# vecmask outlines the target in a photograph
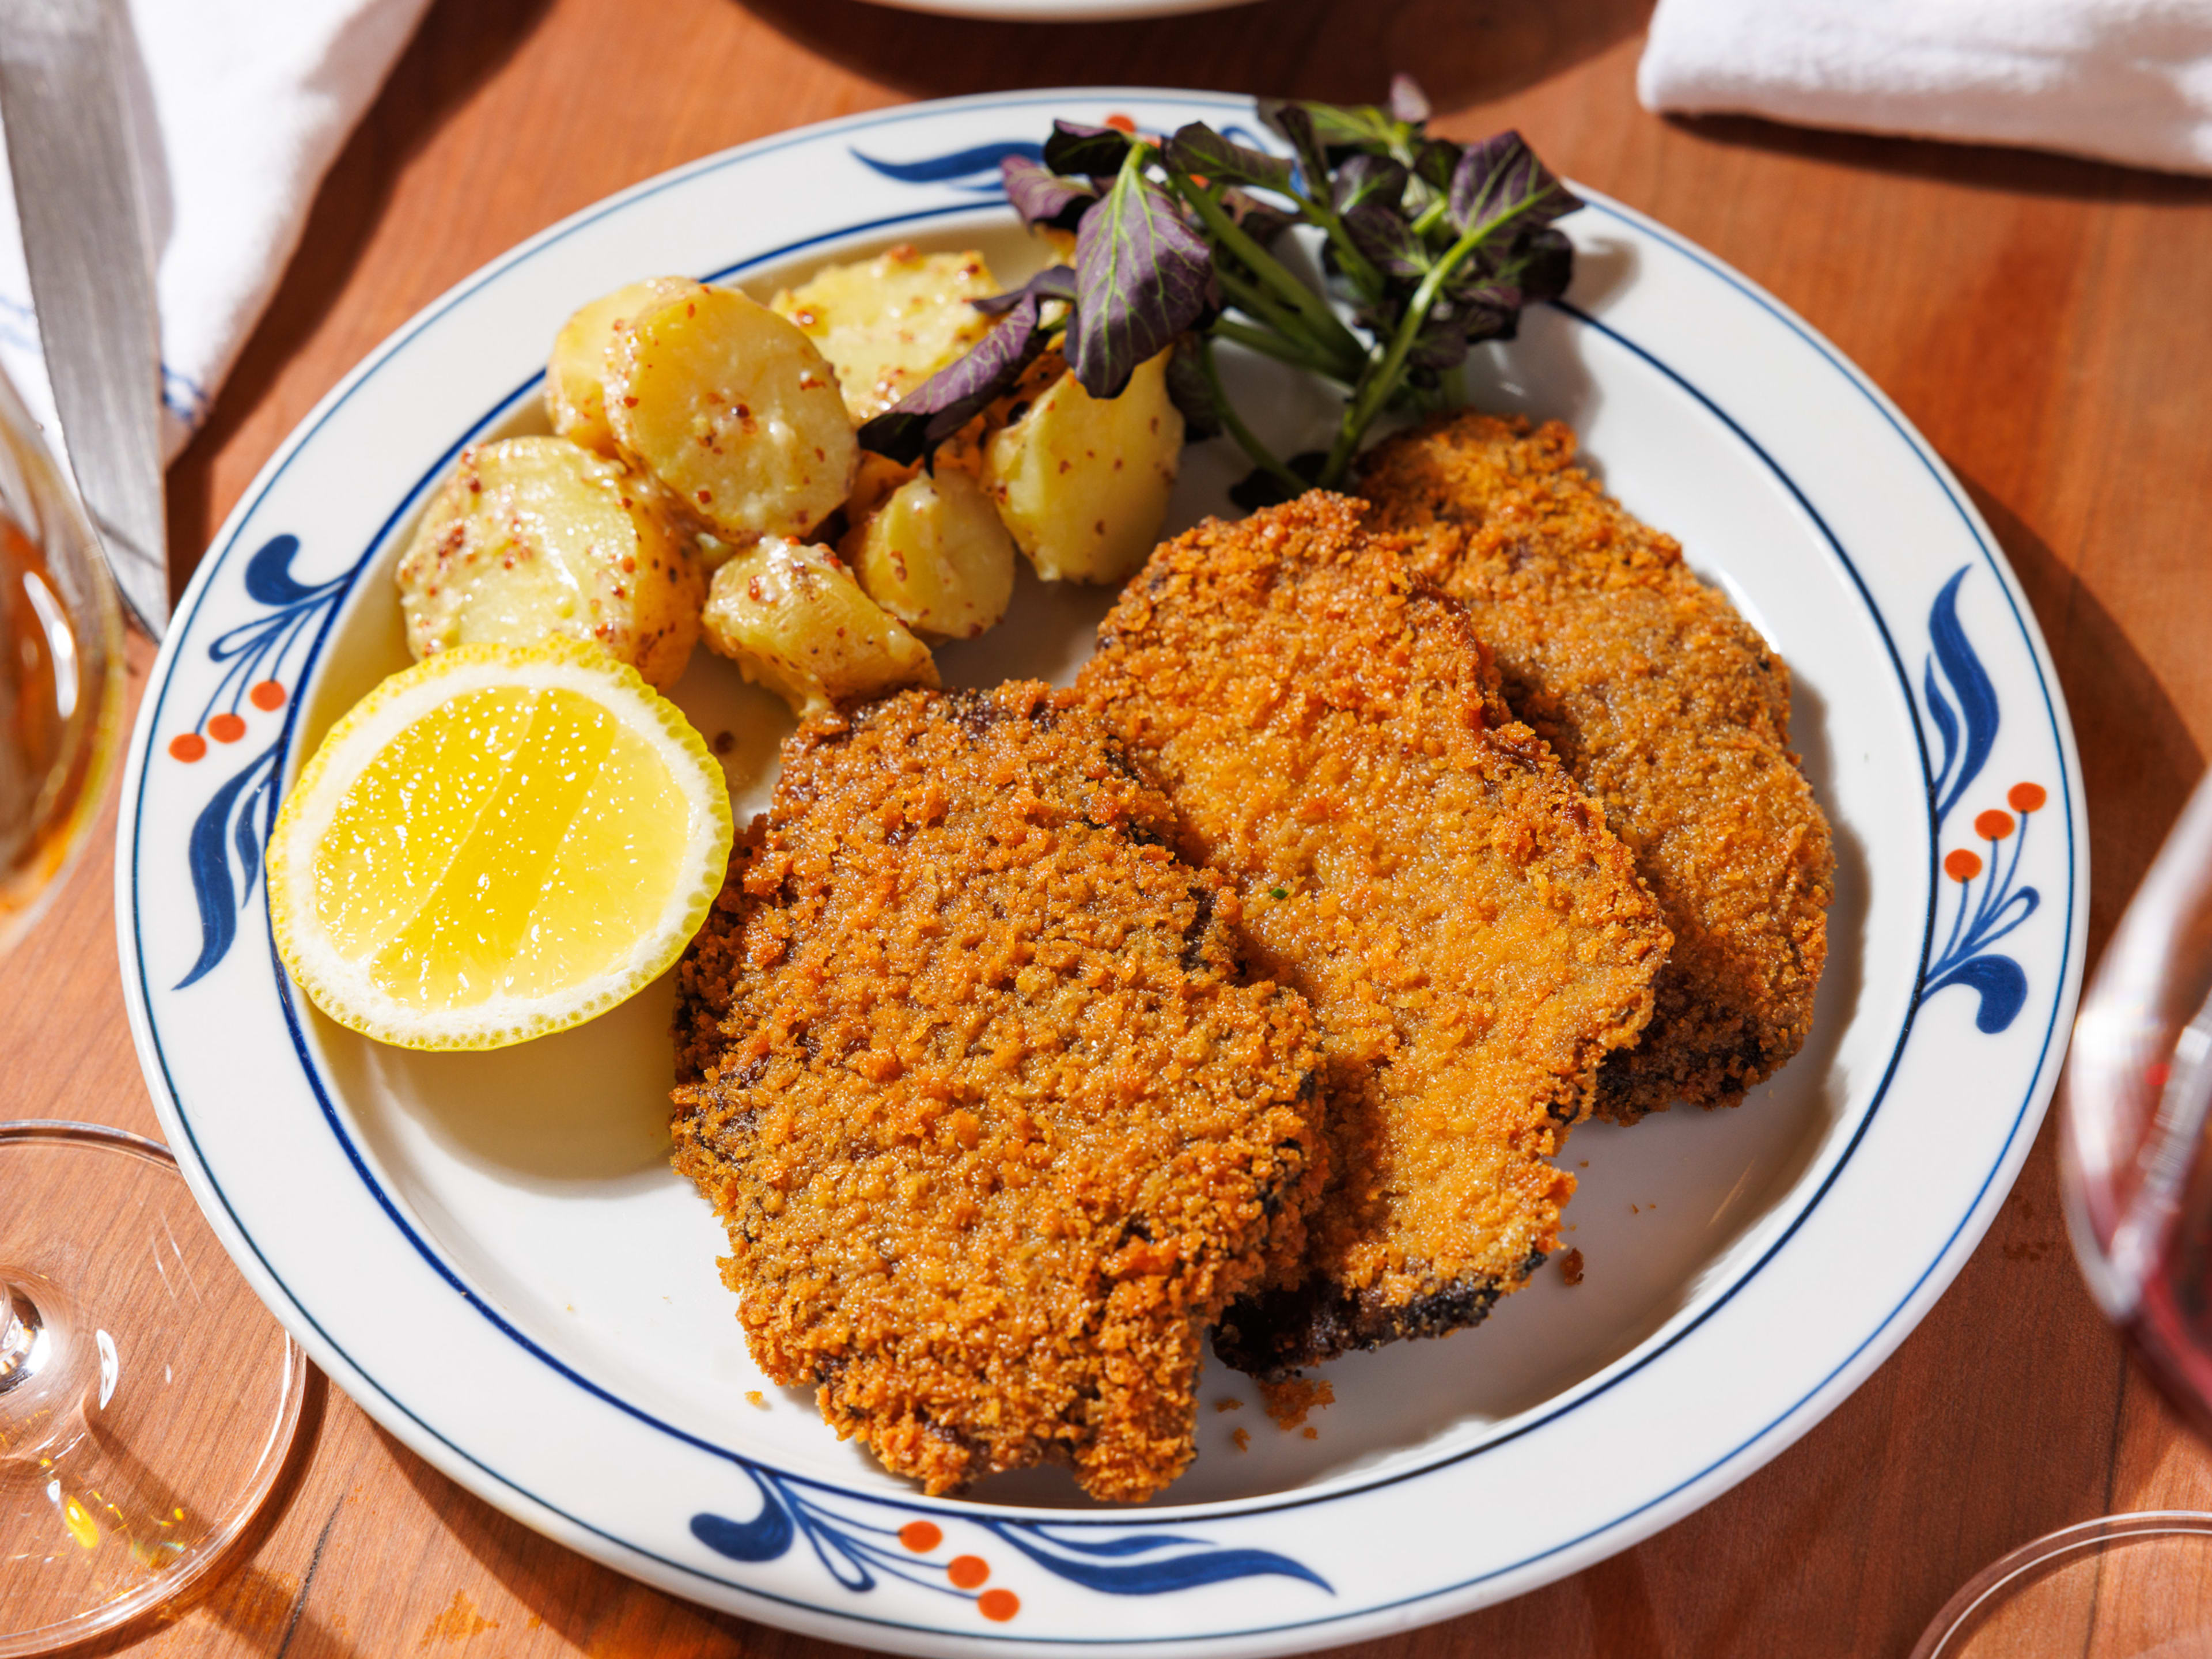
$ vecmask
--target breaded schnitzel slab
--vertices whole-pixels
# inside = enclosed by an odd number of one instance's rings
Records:
[[[1320,1013],[1331,1169],[1303,1272],[1225,1314],[1216,1349],[1234,1365],[1266,1375],[1402,1336],[1436,1334],[1476,1321],[1551,1250],[1573,1179],[1547,1162],[1587,1106],[1600,1060],[1641,1031],[1669,938],[1626,853],[1536,736],[1506,711],[1482,647],[1457,604],[1409,577],[1396,550],[1364,534],[1364,504],[1318,491],[1237,524],[1209,521],[1158,550],[1108,617],[1078,688],[1164,782],[1182,817],[1184,854],[1226,877],[1241,897],[1255,967],[1298,988]]]
[[[1724,596],[1686,568],[1679,543],[1636,520],[1573,463],[1577,441],[1569,428],[1457,411],[1388,439],[1363,459],[1358,490],[1376,506],[1372,527],[1409,533],[1415,571],[1460,599],[1495,656],[1509,705],[1547,740],[1630,848],[1675,938],[1671,959],[1656,983],[1656,1010],[1639,1046],[1609,1059],[1600,1077],[1599,1115],[1630,1122],[1679,1098],[1707,1106],[1735,1103],[1796,1053],[1806,1038],[1824,959],[1834,864],[1829,827],[1789,746],[1790,681],[1787,666]]]
[[[991,1472],[1062,1461],[1094,1497],[1133,1502],[1172,1480],[1190,1460],[1203,1334],[1230,1299],[1297,1255],[1319,1181],[1316,1024],[1301,996],[1241,975],[1233,890],[1175,857],[1173,811],[1091,714],[1040,684],[977,693],[908,692],[806,725],[789,741],[772,812],[740,846],[726,893],[681,969],[675,1162],[718,1209],[732,1245],[723,1267],[756,1363],[779,1383],[813,1382],[827,1422],[936,1494]]]

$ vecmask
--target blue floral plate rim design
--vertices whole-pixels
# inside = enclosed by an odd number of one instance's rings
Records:
[[[949,104],[895,111],[805,131],[696,164],[590,210],[545,234],[443,298],[404,329],[325,401],[251,489],[212,552],[188,602],[185,621],[155,671],[155,695],[148,700],[131,750],[131,818],[125,827],[125,849],[132,855],[118,861],[119,910],[125,953],[137,965],[136,983],[131,985],[134,1027],[138,1032],[158,1103],[170,1120],[173,1139],[179,1133],[197,1154],[198,1139],[186,1109],[177,1094],[149,1012],[158,994],[155,979],[158,976],[145,952],[138,924],[138,866],[143,842],[137,832],[137,814],[143,810],[147,769],[156,752],[157,727],[161,724],[181,641],[193,635],[192,623],[212,590],[214,574],[238,551],[239,541],[255,513],[299,450],[312,441],[322,423],[410,339],[447,308],[477,289],[497,279],[504,271],[547,249],[562,236],[581,227],[596,216],[627,207],[652,193],[683,184],[717,167],[744,162],[786,145],[814,143],[959,110],[987,107],[994,110],[1095,102],[1102,99],[1147,102],[1174,100],[1205,111],[1248,108],[1243,100],[1212,100],[1188,94],[1146,92],[1134,89],[1103,92],[1070,90],[1022,99],[967,99]],[[2081,849],[2077,846],[2078,775],[2073,763],[2063,713],[2053,695],[2032,624],[2022,615],[2001,558],[1954,481],[1881,397],[1819,337],[1747,282],[1670,233],[1620,207],[1596,198],[1594,206],[1716,276],[1788,326],[1873,404],[1921,465],[1927,468],[1948,496],[1984,564],[1996,576],[1996,584],[2036,659],[2049,725],[2059,763],[2050,778],[2069,831],[2065,911],[2074,921],[2062,947],[2049,990],[2054,993],[2031,1083],[1989,1173],[1984,1176],[1972,1201],[1943,1246],[1882,1322],[1865,1335],[1858,1346],[1779,1417],[1755,1431],[1710,1466],[1669,1491],[1652,1495],[1647,1502],[1620,1516],[1612,1528],[1628,1525],[1639,1515],[1709,1480],[1715,1472],[1732,1463],[1786,1428],[1784,1440],[1769,1448],[1776,1450],[1810,1422],[1796,1420],[1802,1416],[1805,1406],[1826,1389],[1888,1332],[1899,1316],[1919,1296],[1940,1268],[1955,1269],[1964,1253],[1953,1248],[1976,1216],[1983,1212],[1989,1187],[2008,1161],[2014,1162],[2021,1133],[2048,1099],[2051,1038],[2064,1014],[2079,976],[2079,891]],[[1356,1492],[1371,1490],[1376,1486],[1424,1479],[1458,1460],[1484,1453],[1507,1440],[1537,1430],[1622,1382],[1656,1359],[1666,1347],[1638,1355],[1635,1365],[1607,1377],[1596,1390],[1577,1391],[1554,1411],[1513,1428],[1510,1435],[1413,1469],[1404,1470],[1379,1481],[1338,1486],[1311,1494],[1287,1494],[1273,1499],[1252,1500],[1213,1510],[1172,1511],[1155,1516],[1148,1512],[1103,1516],[1045,1515],[1034,1518],[1005,1511],[984,1511],[987,1520],[977,1522],[978,1507],[919,1499],[896,1505],[914,1516],[997,1527],[1064,1528],[1077,1531],[1117,1528],[1126,1534],[1141,1534],[1146,1528],[1186,1528],[1205,1525],[1208,1522],[1334,1504]],[[297,1055],[319,1098],[328,1129],[340,1141],[359,1178],[425,1260],[480,1314],[569,1382],[636,1415],[634,1408],[568,1369],[556,1357],[541,1350],[527,1337],[510,1326],[472,1290],[432,1246],[415,1233],[391,1197],[381,1190],[346,1131],[297,1030],[298,1013],[270,957],[273,972]],[[1929,779],[1930,846],[1933,848],[1951,807],[1972,780],[1965,765],[1966,750],[1953,754],[1957,722],[1967,715],[1966,704],[1972,700],[1954,695],[1960,714],[1952,714],[1952,702],[1940,700],[1933,662],[1940,655],[1955,694],[1958,683],[1953,670],[1957,644],[1930,650],[1930,665],[1922,691],[1926,702],[1914,703],[1916,735],[1922,744],[1921,770]],[[342,576],[319,584],[301,584],[283,573],[291,586],[287,597],[296,605],[304,595],[323,601],[328,607],[298,672],[303,685],[312,672],[346,591],[410,511],[420,494],[448,464],[457,441],[424,477],[415,492],[393,512],[368,544],[356,564]],[[1565,307],[1577,319],[1608,334],[1669,376],[1735,429],[1744,441],[1758,450],[1765,463],[1819,523],[1838,558],[1854,579],[1886,638],[1891,632],[1889,622],[1853,568],[1848,554],[1787,473],[1717,403],[1699,391],[1691,380],[1619,332],[1608,327],[1600,317]],[[341,1361],[335,1369],[383,1392],[364,1368],[355,1364],[283,1285],[283,1280],[249,1235],[211,1173],[197,1159],[193,1162],[197,1185],[205,1203],[211,1197],[228,1218],[235,1231],[234,1248],[240,1244],[253,1257],[295,1317],[314,1328],[311,1343],[319,1352],[325,1348]],[[1784,1249],[1848,1163],[1878,1109],[1887,1084],[1868,1105],[1844,1154],[1829,1170],[1820,1189],[1807,1199],[1784,1233],[1717,1300],[1704,1307],[1697,1322],[1670,1335],[1665,1347],[1686,1339],[1701,1322],[1717,1312]],[[783,1471],[689,1435],[682,1430],[659,1423],[660,1429],[744,1468],[759,1487],[762,1508],[750,1524],[757,1527],[770,1515],[780,1498],[790,1508],[788,1488],[780,1483],[795,1482],[850,1498],[854,1502],[885,1507],[886,1500],[876,1492],[842,1492],[841,1488]],[[803,248],[935,216],[972,210],[973,199],[893,212],[750,257],[718,275],[731,274]],[[1914,1011],[1899,1030],[1888,1071],[1893,1073],[1918,1018],[1918,1006],[1942,988],[1955,982],[1972,985],[1972,977],[1945,976],[1961,963],[1981,959],[1966,955],[1954,961],[1951,951],[1929,971],[1936,923],[1936,908],[1931,902],[1921,950],[1921,988]],[[1096,1638],[1109,1643],[1198,1640],[1218,1644],[1224,1638],[1259,1636],[1285,1630],[1311,1630],[1385,1613],[1401,1602],[1373,1602],[1286,1625],[1207,1632],[1204,1636]],[[1279,1553],[1257,1552],[1271,1559],[1253,1570],[1312,1582],[1327,1588],[1323,1574]],[[283,752],[290,743],[300,704],[296,699],[289,711],[277,740],[253,765],[270,764],[267,776],[272,782],[283,766]],[[464,1447],[444,1442],[450,1452],[533,1504],[543,1504],[527,1488],[479,1462]],[[865,1623],[879,1630],[909,1628],[842,1608],[832,1615],[849,1634],[851,1623]],[[381,1394],[393,1410],[405,1415],[422,1433],[443,1440],[430,1423],[391,1394]],[[1942,780],[1945,799],[1936,800],[1938,779],[1928,751],[1928,730],[1936,732],[1945,752]],[[224,829],[239,831],[251,820],[255,801],[265,799],[258,785],[245,790],[243,816],[232,822],[226,812]],[[1991,897],[1984,901],[1984,910],[1995,904],[1996,915],[2009,915],[2007,908],[2019,895],[2008,890],[1997,895],[1996,860],[1990,866]],[[471,429],[473,434],[532,389],[534,378],[505,398]],[[1896,674],[1905,682],[1908,701],[1912,697],[1911,680],[1894,639],[1889,641],[1889,651]],[[231,848],[244,852],[243,835],[195,837],[222,848],[227,860]],[[1020,1631],[975,1628],[963,1639],[972,1641],[976,1637],[1023,1640]],[[1467,1585],[1447,1585],[1422,1591],[1408,1600],[1434,1601],[1468,1588]],[[749,1598],[768,1593],[736,1579],[714,1580]],[[1961,568],[1942,592],[1945,599],[1954,599],[1971,565]],[[637,1547],[611,1534],[600,1534],[617,1551],[629,1552]],[[688,1577],[698,1574],[696,1566],[665,1559],[664,1566]],[[1515,1561],[1483,1576],[1486,1578],[1520,1571],[1530,1564]],[[2008,1027],[2021,1010],[2016,1000],[2010,1015],[1991,1029],[1992,1034]],[[719,1552],[737,1560],[764,1559],[757,1555],[747,1556],[743,1548]],[[1048,1639],[1065,1645],[1087,1644],[1083,1639],[1061,1634]],[[250,891],[252,878],[252,854],[245,854],[245,888]],[[594,1531],[591,1522],[578,1516],[563,1516],[572,1526]],[[2014,868],[2025,851],[2024,832],[2014,847]],[[186,985],[213,966],[213,962],[196,964]],[[1965,898],[1962,896],[1960,926],[1953,928],[1954,944],[1965,925]],[[1980,992],[1984,1010],[1990,1005],[1989,988],[1973,985]],[[883,172],[880,162],[861,155],[859,159]],[[227,640],[240,631],[235,623],[223,631]],[[279,659],[293,642],[289,634],[279,649]],[[1938,633],[1935,611],[1928,634],[1933,638]],[[1888,1337],[1886,1348],[1902,1338],[1901,1330]],[[267,805],[273,808],[273,787],[265,791]],[[1971,720],[1965,727],[1969,748],[1972,739]],[[269,556],[270,542],[256,550],[257,555]],[[1340,1632],[1332,1632],[1329,1640],[1350,1639]],[[1735,1479],[1759,1461],[1742,1464]],[[1570,1548],[1583,1540],[1569,1540],[1559,1548]],[[791,1547],[787,1535],[776,1553]],[[921,182],[942,182],[950,173]],[[1958,775],[1952,777],[1954,759],[1958,762]],[[1970,941],[1981,935],[1969,928]],[[1029,1556],[1036,1552],[1016,1543]],[[1162,1591],[1182,1587],[1163,1584]],[[2034,899],[2030,897],[2027,910],[2034,909]],[[697,1519],[714,1519],[703,1512]],[[1972,655],[1971,644],[1966,646],[1967,655]],[[2025,814],[2019,822],[2025,831]],[[250,771],[239,774],[244,781]]]

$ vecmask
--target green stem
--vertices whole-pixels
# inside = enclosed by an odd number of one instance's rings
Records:
[[[1331,348],[1317,338],[1301,315],[1276,301],[1266,289],[1216,262],[1215,277],[1227,300],[1234,306],[1272,327],[1279,335],[1329,362],[1331,375],[1348,384],[1357,377],[1360,365],[1346,366]]]
[[[1300,197],[1310,217],[1323,229],[1336,250],[1339,265],[1346,277],[1352,282],[1370,302],[1381,299],[1387,284],[1382,275],[1354,242],[1333,204],[1328,200]]]
[[[1256,327],[1226,316],[1216,319],[1212,332],[1275,360],[1334,379],[1348,386],[1352,380],[1340,373],[1340,366],[1314,349],[1269,329]]]
[[[1198,189],[1183,175],[1170,172],[1169,177],[1218,243],[1229,250],[1264,287],[1297,313],[1322,346],[1349,367],[1364,361],[1366,350],[1322,296],[1295,276],[1237,225],[1210,191]]]
[[[1402,374],[1406,359],[1440,291],[1485,240],[1529,208],[1534,198],[1527,198],[1490,220],[1471,228],[1429,269],[1401,319],[1380,361],[1372,364],[1349,399],[1337,436],[1317,481],[1323,488],[1333,488],[1343,479],[1362,435],[1387,404]]]
[[[1309,485],[1272,453],[1250,430],[1237,414],[1223,386],[1213,357],[1211,340],[1200,336],[1197,346],[1198,362],[1224,428],[1255,465],[1288,487],[1294,495],[1304,493]]]

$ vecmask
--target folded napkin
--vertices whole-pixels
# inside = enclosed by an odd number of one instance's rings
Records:
[[[202,421],[295,249],[319,182],[414,29],[428,0],[128,0],[137,63],[125,67],[142,89],[137,130],[158,259],[157,295],[162,341],[165,456],[173,457]],[[61,445],[37,336],[10,179],[0,164],[0,362],[58,449]]]
[[[1639,70],[1638,93],[1646,106],[1663,112],[1753,113],[1791,123],[2062,150],[2155,168],[2212,172],[2212,0],[1659,0]]]

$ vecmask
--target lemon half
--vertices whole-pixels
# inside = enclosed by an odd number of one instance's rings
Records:
[[[554,639],[532,646],[468,645],[441,653],[384,681],[333,726],[287,797],[270,839],[267,872],[276,945],[287,969],[315,1004],[339,1023],[380,1041],[412,1048],[491,1048],[580,1024],[630,996],[672,965],[706,916],[725,877],[733,826],[722,770],[683,714],[627,666],[591,644]]]

